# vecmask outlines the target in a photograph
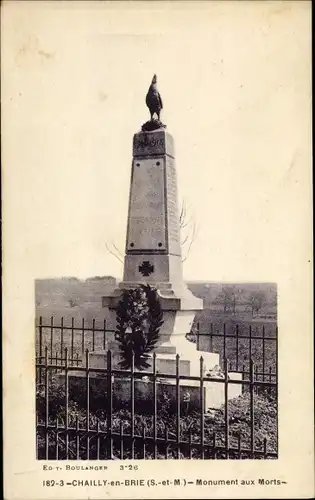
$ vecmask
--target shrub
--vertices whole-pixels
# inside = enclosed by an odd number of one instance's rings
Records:
[[[254,394],[254,415],[255,449],[263,449],[265,439],[268,440],[267,451],[277,452],[277,400],[274,393]],[[229,446],[237,449],[239,434],[241,437],[241,447],[249,449],[251,438],[250,413],[250,396],[248,393],[228,401],[229,433]],[[78,424],[82,431],[86,428],[86,395],[82,389],[84,385],[84,380],[79,378],[72,380],[69,397],[68,416],[68,425],[74,430]],[[49,382],[49,423],[53,425],[64,425],[66,417],[65,406],[65,383],[59,376],[52,376]],[[95,384],[94,390],[91,379],[89,428],[93,430],[107,431],[106,392],[101,384]],[[176,440],[177,422],[177,415],[172,409],[172,401],[166,392],[162,392],[158,399],[157,428],[157,437],[164,437],[167,430],[169,439]],[[217,445],[225,445],[225,414],[224,407],[205,414],[204,421],[204,429],[205,443],[212,443],[214,433]],[[192,446],[200,441],[200,411],[191,411],[186,415],[180,415],[180,439],[187,442],[191,438]],[[112,419],[112,432],[118,434],[123,431],[124,435],[130,434],[131,428],[131,413],[129,408],[113,410]],[[134,435],[154,437],[153,415],[136,412],[134,416]],[[54,428],[50,431],[49,444],[49,458],[56,458],[56,441],[58,438],[60,458],[66,458],[65,436]],[[38,420],[44,422],[46,413],[45,394],[44,387],[37,387],[37,412]],[[79,439],[79,451],[80,459],[85,459],[87,455],[87,435],[81,431]],[[69,433],[69,456],[76,459],[77,453],[77,435]],[[44,458],[45,446],[45,438],[39,429],[37,433],[38,440],[39,458]],[[90,440],[90,458],[97,458],[97,443],[95,438]],[[135,458],[143,458],[143,444],[135,442]],[[113,444],[115,457],[120,459],[120,439],[114,438]],[[127,438],[124,447],[124,458],[131,458],[130,443]],[[100,451],[102,457],[107,456],[108,442],[103,438]],[[158,458],[165,458],[165,445],[158,444]],[[176,447],[170,445],[168,458],[177,458]],[[146,452],[146,458],[153,458],[155,452],[149,443]],[[192,458],[199,458],[201,454],[197,446],[192,451]],[[100,409],[99,398],[103,398],[104,407]],[[226,458],[218,452],[216,458]]]

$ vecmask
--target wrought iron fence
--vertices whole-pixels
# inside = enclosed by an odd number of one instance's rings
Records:
[[[63,316],[58,324],[52,315],[49,320],[44,321],[41,315],[36,322],[36,351],[39,356],[43,356],[44,348],[47,347],[51,361],[60,353],[62,357],[65,348],[67,348],[71,358],[78,360],[83,356],[87,347],[93,351],[106,349],[108,340],[114,336],[115,331],[107,328],[105,317],[102,321],[96,323],[96,319],[92,319],[92,326],[88,326],[84,317],[79,324],[72,316],[71,320],[71,324],[65,324]]]
[[[91,350],[106,349],[107,330],[96,326],[94,321],[91,329],[83,323],[76,329],[73,319],[69,328],[62,323],[55,326],[53,319],[47,326],[40,317],[37,330],[36,380],[37,398],[36,446],[38,459],[66,459],[71,460],[155,458],[170,459],[190,458],[205,459],[273,459],[278,457],[277,418],[277,371],[271,375],[258,370],[254,360],[250,358],[249,367],[238,381],[229,377],[230,362],[223,358],[224,367],[221,376],[205,376],[202,356],[200,360],[200,375],[192,377],[180,373],[180,357],[176,356],[176,373],[172,375],[167,373],[158,373],[154,353],[152,371],[137,372],[133,364],[129,370],[113,369],[112,364],[112,353],[109,349],[106,354],[107,368],[96,368],[90,365],[90,351],[85,345],[91,346]],[[205,390],[210,384],[219,384],[223,394],[223,404],[221,408],[209,411],[205,404]],[[238,408],[229,397],[230,387],[235,384],[242,387],[243,395],[238,400],[243,406]],[[148,386],[150,404],[143,405],[138,398],[138,383]],[[194,382],[198,395],[194,405],[185,395],[185,385]],[[127,399],[123,404],[116,395],[118,384],[123,384],[128,395]],[[165,386],[170,383],[174,389],[173,397],[165,400]],[[260,428],[262,413],[269,415],[264,428]],[[58,330],[59,334],[57,340],[54,334]],[[81,333],[75,338],[75,332]],[[71,333],[66,338],[65,332]],[[100,334],[97,342],[96,334]]]
[[[216,331],[212,322],[208,331],[201,331],[197,322],[195,334],[186,334],[189,339],[195,341],[197,350],[219,353],[222,360],[229,359],[228,370],[242,373],[245,379],[250,377],[250,360],[254,360],[256,380],[265,381],[276,381],[278,349],[277,328],[274,333],[267,332],[263,324],[260,330],[253,331],[252,325],[248,325],[240,334],[240,328],[238,324],[228,331],[225,323],[220,330]],[[87,348],[92,351],[107,350],[110,341],[114,338],[115,331],[107,328],[106,319],[100,320],[93,319],[88,325],[84,318],[78,323],[72,316],[70,324],[66,324],[62,316],[58,324],[53,316],[47,321],[40,316],[36,324],[36,348],[37,356],[42,356],[46,345],[51,363],[63,354],[66,347],[70,357],[77,366],[81,363],[82,358]]]
[[[208,331],[200,332],[199,322],[197,323],[195,332],[193,336],[196,342],[197,350],[203,351],[218,352],[223,359],[230,358],[229,369],[236,372],[240,372],[249,377],[250,364],[250,360],[254,360],[256,375],[258,380],[267,380],[271,381],[276,379],[278,351],[278,334],[276,326],[274,332],[266,334],[266,330],[264,324],[253,332],[253,328],[251,324],[244,328],[241,334],[239,325],[237,323],[228,333],[225,322],[222,326],[222,329],[215,332],[213,323],[210,323],[210,327]]]

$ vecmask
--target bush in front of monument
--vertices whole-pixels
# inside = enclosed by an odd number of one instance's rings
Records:
[[[149,285],[142,285],[134,289],[124,290],[116,312],[117,327],[116,328],[115,337],[119,345],[119,350],[121,357],[120,366],[124,369],[130,369],[134,360],[134,367],[140,370],[150,367],[147,361],[152,351],[158,342],[160,329],[163,323],[163,314],[157,292],[157,290]]]

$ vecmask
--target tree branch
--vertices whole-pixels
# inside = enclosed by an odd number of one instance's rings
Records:
[[[181,230],[186,224],[186,203],[184,199],[182,202],[180,215],[179,220],[179,224]]]
[[[189,243],[188,248],[186,254],[186,255],[182,260],[182,262],[185,262],[187,259],[189,255],[190,251],[195,239],[197,231],[195,222],[193,222],[192,231],[192,232]]]
[[[113,241],[112,244],[118,255],[122,258],[124,258],[123,254],[122,254]]]
[[[121,257],[118,255],[108,247],[107,243],[106,242],[105,246],[108,252],[112,255],[123,264],[124,263]]]

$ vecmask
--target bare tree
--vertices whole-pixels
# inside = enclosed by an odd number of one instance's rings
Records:
[[[181,243],[183,255],[182,262],[185,262],[189,256],[192,246],[196,238],[197,234],[197,227],[193,215],[190,215],[187,209],[187,205],[185,199],[182,202],[180,212],[179,221],[180,233],[182,238]]]
[[[105,246],[108,252],[112,255],[123,264],[124,263],[123,256],[122,254],[113,241],[112,240],[111,245],[108,245],[106,242]]]
[[[76,298],[70,298],[68,301],[69,306],[72,308],[73,308],[79,305],[79,300]]]
[[[257,315],[264,305],[265,305],[266,301],[266,295],[264,291],[260,290],[253,292],[250,297],[250,302],[252,314],[252,316]]]
[[[232,311],[234,315],[236,313],[237,295],[234,285],[225,285],[227,286],[223,286],[222,290],[218,295],[214,301],[218,304],[222,304],[223,306],[224,313],[226,313]]]

